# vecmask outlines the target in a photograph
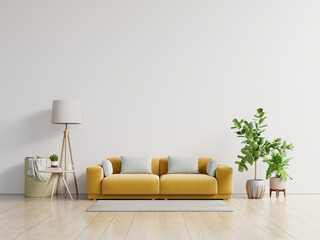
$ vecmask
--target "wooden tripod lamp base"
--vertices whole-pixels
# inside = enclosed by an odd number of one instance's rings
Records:
[[[60,162],[60,166],[66,171],[67,163],[67,148],[69,148],[70,158],[71,160],[72,170],[75,170],[71,145],[70,138],[70,133],[68,129],[68,124],[81,124],[81,107],[79,101],[71,100],[54,100],[52,106],[52,124],[65,124],[65,128],[62,146]],[[73,171],[74,182],[77,196],[78,196],[78,192],[77,181],[75,171]],[[60,175],[59,175],[56,195],[58,195],[59,186],[60,180]],[[67,174],[65,171],[63,177],[66,183],[67,181]],[[66,187],[64,190],[66,196]]]
[[[62,146],[60,161],[60,167],[64,169],[66,170],[67,162],[67,145],[68,145],[70,156],[72,166],[72,170],[75,170],[74,165],[72,151],[70,139],[70,133],[67,127],[67,123],[65,128]],[[75,186],[77,196],[79,195],[78,192],[77,181],[75,172],[73,172],[73,174]],[[58,195],[59,189],[60,176],[59,175],[58,181],[56,193],[56,195]],[[67,182],[67,174],[65,171],[64,176],[65,182]],[[64,190],[66,196],[66,186]],[[64,161],[64,164],[63,163]],[[63,167],[64,165],[64,168]]]

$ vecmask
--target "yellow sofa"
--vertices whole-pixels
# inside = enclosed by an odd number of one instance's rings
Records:
[[[112,157],[107,159],[111,161],[113,168],[113,174],[105,178],[101,164],[95,165],[87,168],[87,193],[89,199],[227,199],[231,198],[233,187],[233,168],[222,164],[218,164],[215,178],[206,174],[207,165],[211,158],[201,157],[198,160],[199,174],[167,174],[168,168],[168,158],[152,158],[152,174],[120,174],[121,168],[121,157]]]

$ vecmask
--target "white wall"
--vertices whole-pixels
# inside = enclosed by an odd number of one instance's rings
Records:
[[[124,154],[133,155],[148,154],[161,157],[169,154],[213,156],[217,161],[234,166],[234,192],[243,194],[246,179],[253,177],[253,167],[248,173],[238,173],[234,162],[241,148],[240,141],[230,129],[232,118],[250,118],[257,107],[264,107],[269,116],[267,137],[282,137],[293,142],[296,148],[290,170],[294,180],[289,183],[288,191],[292,193],[320,193],[320,187],[318,175],[320,166],[319,156],[320,84],[320,1],[297,1],[204,1],[169,0],[165,1],[144,0],[74,1],[43,1],[1,0],[0,5],[0,151],[1,155],[0,172],[0,193],[24,193],[24,176],[23,165],[25,156],[60,154],[63,126],[51,125],[51,105],[53,99],[77,99],[82,102],[84,122],[82,126],[71,126],[71,137],[81,193],[86,193],[85,176],[86,167],[100,162],[108,156]],[[264,178],[266,165],[259,163],[259,176]]]

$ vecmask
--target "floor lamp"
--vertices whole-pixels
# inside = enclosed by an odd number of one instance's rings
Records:
[[[69,100],[54,100],[52,106],[52,124],[65,124],[65,128],[64,133],[61,153],[60,162],[60,167],[65,167],[62,169],[66,169],[67,161],[67,147],[68,145],[72,167],[74,171],[74,164],[71,145],[70,138],[70,133],[68,129],[68,124],[81,124],[81,107],[79,101]],[[76,176],[75,172],[73,172],[75,186],[77,197],[78,195],[78,190]],[[59,186],[60,178],[58,178],[56,194],[57,195],[59,190]],[[67,173],[64,173],[65,182],[67,180]],[[66,187],[64,191],[66,195]]]

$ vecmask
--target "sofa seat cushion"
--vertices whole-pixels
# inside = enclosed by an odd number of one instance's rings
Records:
[[[160,177],[160,194],[164,195],[175,194],[173,195],[182,194],[195,194],[212,195],[217,194],[217,180],[213,177],[206,174],[165,174]]]
[[[104,178],[102,182],[102,194],[159,194],[159,176],[154,174],[114,174]]]

